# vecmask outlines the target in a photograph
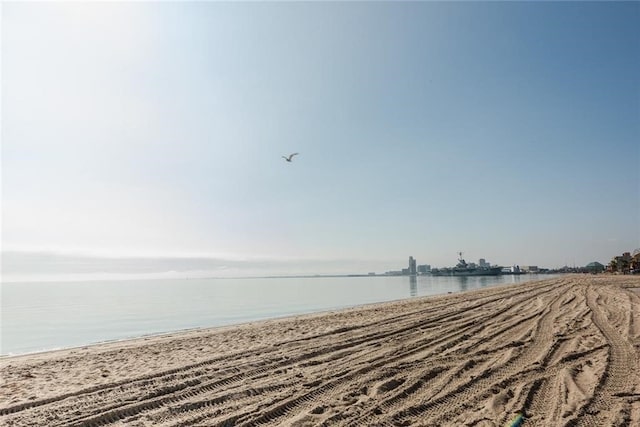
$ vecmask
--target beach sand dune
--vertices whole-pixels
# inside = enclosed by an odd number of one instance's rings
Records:
[[[574,276],[437,297],[421,298],[312,315],[31,355],[7,358],[1,360],[0,424],[10,426],[104,426],[108,425],[217,426],[308,426],[327,425],[350,426],[503,426],[520,413],[525,416],[524,426],[620,426],[640,424],[640,276]]]

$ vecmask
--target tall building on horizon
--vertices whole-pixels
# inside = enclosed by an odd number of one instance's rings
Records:
[[[416,261],[411,255],[409,258],[409,274],[412,275],[416,275],[417,273],[416,265]]]

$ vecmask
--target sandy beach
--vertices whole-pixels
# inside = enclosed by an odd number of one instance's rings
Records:
[[[116,425],[139,426],[248,426],[267,425],[312,426],[321,425],[360,426],[505,426],[520,413],[525,416],[524,426],[640,426],[640,277],[574,275],[525,284],[366,306],[347,310],[160,336],[45,353],[1,359],[0,424],[8,426],[95,426]]]

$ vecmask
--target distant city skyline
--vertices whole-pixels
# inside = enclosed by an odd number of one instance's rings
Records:
[[[63,268],[114,276],[181,275],[188,266],[208,275],[227,275],[382,272],[405,265],[409,255],[434,267],[455,265],[457,252],[500,265],[579,266],[595,261],[606,264],[612,257],[640,246],[640,2],[311,2],[305,3],[183,2],[3,2],[0,6],[2,28],[1,97],[3,278]],[[299,152],[291,163],[281,158]]]
[[[454,261],[443,265],[418,264],[419,260],[411,256],[408,264],[395,264],[391,261],[332,260],[260,259],[225,259],[210,257],[103,256],[83,254],[67,254],[48,252],[25,252],[3,251],[3,280],[10,282],[16,281],[105,280],[119,280],[188,278],[267,277],[322,275],[403,275],[427,274],[433,268],[451,267],[455,265]],[[532,266],[543,269],[557,270],[566,267],[584,267],[588,265],[540,265],[528,263],[518,263],[511,265],[487,262],[484,266],[519,267],[525,268]],[[476,261],[469,261],[469,265],[475,265]],[[481,258],[477,264],[482,267]]]

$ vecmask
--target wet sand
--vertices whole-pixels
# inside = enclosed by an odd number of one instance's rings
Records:
[[[526,417],[523,426],[640,426],[640,293],[640,277],[575,275],[542,281],[436,297],[427,297],[325,313],[38,354],[1,359],[0,424],[10,426],[149,426],[282,425],[397,426],[503,426],[520,413]]]

